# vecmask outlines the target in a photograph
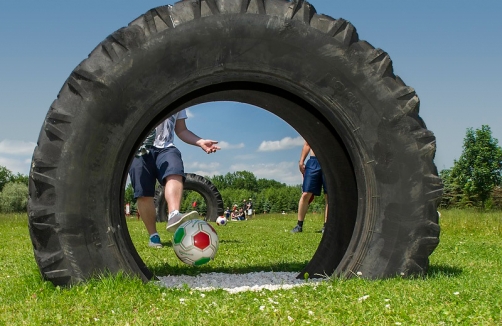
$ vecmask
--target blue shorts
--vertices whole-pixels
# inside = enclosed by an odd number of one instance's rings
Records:
[[[316,196],[321,196],[321,190],[324,189],[325,195],[327,192],[325,184],[324,176],[322,172],[321,167],[316,157],[312,156],[307,161],[305,165],[305,170],[302,188],[302,191],[311,193]]]
[[[156,181],[157,181],[164,186],[166,177],[170,175],[181,175],[185,180],[184,168],[181,153],[176,147],[170,147],[161,149],[154,147],[152,147],[147,154],[134,158],[129,171],[129,174],[134,192],[134,197],[154,197],[155,193]]]

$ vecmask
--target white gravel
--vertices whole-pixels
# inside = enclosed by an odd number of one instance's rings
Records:
[[[299,286],[314,285],[324,280],[322,279],[310,279],[306,281],[297,278],[298,272],[252,272],[254,273],[240,274],[212,273],[201,274],[196,276],[180,275],[158,277],[161,285],[170,288],[181,288],[185,285],[192,289],[202,291],[210,291],[220,289],[233,293],[248,291],[260,291],[265,289],[269,290],[288,289]]]

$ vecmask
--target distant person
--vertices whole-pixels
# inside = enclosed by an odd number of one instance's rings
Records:
[[[229,219],[231,214],[231,211],[228,206],[225,211],[225,216],[228,220]]]
[[[321,196],[321,190],[324,189],[325,205],[324,224],[320,232],[324,232],[327,220],[328,206],[328,195],[326,190],[324,177],[319,163],[313,151],[305,140],[301,153],[299,164],[299,169],[303,176],[302,193],[299,201],[298,210],[298,218],[297,225],[292,229],[291,233],[298,233],[303,231],[304,220],[310,203],[313,199],[313,196]],[[306,155],[310,155],[308,160],[305,164]]]
[[[134,158],[129,171],[131,182],[134,189],[134,196],[137,200],[138,211],[149,234],[149,247],[162,248],[161,240],[156,228],[156,214],[154,200],[156,181],[163,185],[165,190],[164,194],[169,211],[166,230],[173,233],[183,221],[197,218],[199,214],[195,211],[184,214],[179,213],[183,191],[183,185],[185,178],[184,167],[180,151],[174,145],[174,133],[187,144],[198,146],[208,154],[215,152],[221,148],[216,146],[217,142],[209,139],[202,139],[187,129],[185,121],[187,117],[186,111],[182,110],[164,121],[153,130],[143,143]]]
[[[247,203],[245,199],[244,198],[242,204],[240,208],[245,212],[247,208]]]
[[[237,221],[238,219],[238,212],[236,208],[232,211],[231,216],[231,220],[233,221]]]
[[[245,212],[243,208],[240,208],[239,210],[237,219],[240,221],[242,221],[246,220],[246,217]]]
[[[249,198],[249,200],[246,204],[246,211],[245,211],[248,218],[251,218],[253,214],[253,205],[252,198]]]

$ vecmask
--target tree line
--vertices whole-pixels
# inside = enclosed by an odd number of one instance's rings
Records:
[[[498,140],[492,137],[490,126],[484,125],[479,129],[468,128],[464,140],[462,153],[459,159],[455,160],[452,168],[443,170],[439,173],[444,186],[444,191],[439,208],[459,208],[476,207],[484,209],[502,209],[502,149],[498,144]],[[207,177],[218,189],[224,202],[224,207],[241,206],[244,200],[252,199],[255,211],[259,213],[297,212],[298,203],[301,193],[301,185],[288,185],[274,180],[258,178],[250,171],[238,171],[221,175]],[[0,212],[21,212],[27,210],[28,190],[28,183],[29,177],[20,173],[14,174],[4,166],[0,166]],[[197,210],[203,214],[206,210],[205,203],[200,195],[193,191],[185,191],[181,209],[185,211],[191,210],[193,203],[197,202]],[[309,212],[322,212],[324,208],[323,196],[318,196],[309,207]],[[125,190],[125,202],[131,204],[135,209],[135,201],[130,183]]]
[[[301,193],[301,185],[289,185],[273,180],[261,178],[257,178],[252,172],[246,171],[238,171],[234,172],[230,172],[224,175],[218,175],[211,177],[205,176],[218,190],[222,197],[225,210],[228,206],[231,210],[234,205],[241,207],[244,201],[252,200],[255,212],[259,214],[270,213],[291,212],[296,212],[298,208],[298,203]],[[191,211],[195,201],[197,209],[203,216],[206,211],[206,205],[201,195],[193,191],[184,191],[181,207],[181,211]],[[324,198],[321,196],[314,199],[309,208],[310,212],[320,212],[324,210]],[[133,210],[136,208],[131,185],[128,185],[125,192],[125,202],[133,205]]]
[[[26,212],[28,199],[28,176],[20,173],[14,174],[4,166],[0,166],[0,212],[6,213],[15,212]]]

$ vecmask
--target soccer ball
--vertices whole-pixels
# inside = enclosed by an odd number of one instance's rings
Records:
[[[227,224],[228,220],[223,216],[219,216],[216,220],[216,224],[219,226],[223,226]]]
[[[219,245],[219,239],[217,234],[213,227],[208,223],[206,221],[194,219],[185,222],[178,227],[173,236],[173,248],[178,258],[183,262],[189,265],[198,266],[205,264],[214,259]]]

